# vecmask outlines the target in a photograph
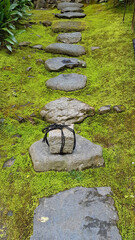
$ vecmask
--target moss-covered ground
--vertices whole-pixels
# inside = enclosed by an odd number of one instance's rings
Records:
[[[45,83],[49,78],[54,77],[60,73],[50,73],[45,69],[44,64],[39,64],[35,61],[40,58],[44,61],[50,58],[58,55],[53,55],[40,50],[35,50],[29,47],[20,49],[17,45],[12,54],[7,53],[5,49],[0,51],[1,107],[1,114],[0,118],[6,119],[1,126],[1,135],[0,182],[0,212],[1,216],[0,229],[0,239],[5,239],[7,234],[8,240],[29,239],[32,234],[33,228],[33,218],[34,210],[39,202],[39,198],[52,195],[70,188],[78,186],[91,187],[110,186],[112,190],[116,208],[119,216],[118,227],[123,240],[135,240],[135,200],[135,148],[135,111],[134,107],[135,93],[135,64],[132,40],[135,36],[131,31],[132,7],[131,5],[127,11],[124,25],[122,21],[123,9],[112,8],[108,5],[86,5],[84,9],[87,15],[85,19],[80,20],[86,24],[87,28],[82,34],[82,38],[81,45],[86,46],[87,54],[79,58],[87,62],[87,68],[76,68],[72,70],[65,70],[64,73],[74,72],[83,74],[87,76],[87,86],[81,90],[67,93],[46,88]],[[41,109],[45,104],[63,96],[76,98],[96,108],[96,112],[102,106],[110,104],[112,106],[119,104],[125,105],[126,110],[120,114],[113,112],[102,115],[96,113],[94,117],[85,119],[83,123],[79,124],[75,124],[75,131],[84,137],[102,146],[105,163],[105,167],[99,168],[89,169],[82,171],[60,172],[51,171],[39,173],[34,171],[29,153],[29,148],[31,144],[43,137],[41,130],[49,124],[41,119],[39,113]],[[41,44],[45,47],[50,44],[56,42],[56,38],[57,34],[52,32],[51,27],[45,27],[39,22],[43,20],[49,20],[55,22],[60,21],[53,16],[53,13],[59,12],[56,10],[32,11],[31,21],[38,22],[30,28],[27,28],[25,32],[18,36],[18,42],[25,41],[29,41],[33,44]],[[3,163],[12,157],[16,160],[11,167],[3,168]],[[16,114],[26,119],[25,123],[18,123]],[[91,46],[98,46],[101,48],[91,52]],[[30,65],[32,68],[28,73],[26,70]],[[8,214],[10,210],[14,214]],[[34,113],[34,117],[29,116]],[[16,136],[20,133],[21,137]]]

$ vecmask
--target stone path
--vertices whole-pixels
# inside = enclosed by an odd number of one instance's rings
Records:
[[[43,239],[48,240],[101,240],[122,240],[116,224],[118,220],[117,212],[114,207],[114,202],[111,196],[107,196],[112,194],[110,187],[90,188],[77,187],[57,194],[49,198],[44,198],[40,200],[40,205],[35,209],[33,234],[30,239],[35,240]],[[43,142],[42,139],[32,144],[29,150],[35,171],[51,171],[49,170],[61,171],[82,170],[93,166],[95,167],[104,166],[104,160],[102,154],[102,147],[93,143],[86,139],[76,134],[76,145],[75,149],[71,148],[72,155],[65,150],[65,154],[60,154],[59,147],[61,144],[61,137],[57,138],[57,153],[51,151],[51,146],[49,147],[46,142]],[[81,123],[87,116],[93,116],[95,112],[94,108],[78,100],[69,98],[60,98],[45,105],[39,114],[43,117],[42,118],[51,123],[64,124]],[[80,32],[85,29],[81,22],[75,22],[69,21],[67,22],[59,22],[52,25],[52,30],[55,32],[65,32],[67,33],[57,35],[57,41],[60,41],[64,43],[53,43],[46,47],[45,51],[50,53],[59,54],[63,54],[71,56],[80,56],[86,53],[84,46],[72,44],[81,41],[82,37]],[[71,73],[69,74],[60,74],[60,75],[50,79],[46,82],[46,86],[52,89],[67,91],[73,91],[85,87],[87,77],[80,74]],[[85,62],[75,58],[55,57],[46,61],[45,66],[48,71],[61,71],[66,68],[81,67],[87,67]],[[83,4],[77,3],[63,2],[58,4],[58,8],[62,12],[59,14],[55,14],[56,17],[62,18],[85,17],[85,13],[82,13]],[[101,115],[106,112],[110,106],[105,106],[98,111]],[[69,142],[73,144],[73,143],[70,138]],[[58,142],[60,138],[60,144]]]
[[[45,239],[46,240],[110,240],[122,240],[117,227],[118,216],[116,211],[112,197],[108,196],[112,194],[110,187],[85,188],[81,187],[77,187],[57,194],[53,196],[48,198],[44,198],[40,199],[39,205],[36,209],[34,215],[34,227],[33,234],[30,239],[33,240]]]

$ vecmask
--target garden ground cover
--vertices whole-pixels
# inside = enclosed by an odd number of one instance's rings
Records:
[[[73,92],[65,92],[56,90],[52,90],[46,87],[45,82],[49,79],[60,74],[49,72],[45,69],[44,64],[39,64],[35,61],[40,58],[44,61],[55,56],[42,50],[36,50],[29,47],[23,48],[16,47],[11,55],[4,49],[0,51],[1,109],[1,114],[0,118],[5,119],[1,127],[1,137],[0,182],[0,191],[1,201],[0,211],[1,215],[0,232],[0,239],[8,238],[9,239],[29,239],[32,234],[34,209],[38,206],[39,198],[46,197],[76,186],[93,187],[110,186],[112,190],[116,208],[118,212],[119,218],[118,227],[123,240],[134,240],[135,236],[135,219],[134,215],[135,211],[134,201],[135,183],[135,176],[134,172],[135,164],[134,150],[135,140],[135,112],[134,108],[135,90],[135,65],[132,41],[135,36],[131,31],[132,7],[128,9],[126,15],[125,22],[123,25],[122,18],[123,13],[122,9],[112,8],[108,5],[85,5],[84,10],[87,16],[80,21],[85,22],[87,29],[82,34],[82,41],[79,43],[86,48],[87,53],[79,58],[86,61],[87,68],[76,68],[72,70],[67,69],[62,73],[79,73],[87,76],[87,84],[84,89]],[[36,173],[33,169],[32,163],[29,154],[29,148],[31,144],[43,137],[42,129],[49,124],[43,121],[39,114],[42,107],[47,103],[61,97],[66,97],[75,98],[95,107],[96,112],[95,116],[85,119],[83,123],[79,124],[75,124],[75,131],[82,136],[103,147],[103,155],[105,162],[105,167],[101,168],[87,169],[83,171],[59,172],[50,171],[43,173]],[[32,12],[31,21],[36,22],[31,28],[27,28],[26,31],[17,38],[18,42],[29,41],[33,44],[42,44],[44,48],[50,44],[56,42],[57,34],[52,31],[51,27],[46,28],[39,22],[45,20],[49,20],[54,23],[61,20],[55,18],[53,13],[59,12],[55,9],[42,11],[34,10]],[[113,112],[98,116],[97,111],[100,107],[109,104],[112,106],[122,104],[126,110],[120,114]],[[14,164],[8,168],[3,168],[4,162],[13,157],[15,158]],[[18,115],[25,118],[25,122],[19,123],[16,119]],[[94,51],[90,51],[92,46],[98,46],[101,48]],[[30,66],[33,68],[28,72],[25,70]],[[16,133],[22,136],[17,138]],[[56,54],[56,56],[65,56]],[[34,113],[33,117],[29,116]]]

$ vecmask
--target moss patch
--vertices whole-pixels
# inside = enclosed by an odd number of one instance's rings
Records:
[[[132,40],[135,36],[131,31],[132,6],[127,10],[125,24],[122,23],[122,18],[123,10],[110,8],[110,5],[86,5],[84,10],[87,15],[84,21],[87,28],[82,34],[82,39],[81,44],[87,49],[87,54],[81,57],[80,60],[85,60],[87,64],[87,68],[65,69],[63,73],[80,73],[87,76],[87,86],[83,89],[78,91],[66,93],[62,91],[48,89],[45,84],[48,79],[60,74],[48,72],[43,65],[36,62],[40,58],[44,61],[55,56],[61,56],[47,53],[43,50],[36,50],[29,47],[23,48],[16,47],[12,55],[7,53],[6,50],[1,50],[0,54],[1,84],[1,118],[6,119],[1,126],[1,135],[2,137],[0,167],[1,171],[0,176],[0,186],[1,206],[0,210],[2,222],[0,225],[0,239],[5,238],[5,228],[9,239],[29,239],[32,234],[34,209],[38,204],[39,198],[52,195],[70,188],[78,186],[91,187],[110,186],[113,192],[113,196],[119,216],[118,226],[123,240],[134,240],[135,233],[134,228],[135,221],[134,214],[134,206],[135,178],[134,174],[135,162],[134,156],[135,136],[135,113],[134,109],[135,89],[134,81],[135,71],[135,64],[132,44]],[[119,104],[126,106],[126,111],[119,114],[113,112],[99,116],[96,112],[95,117],[87,118],[83,123],[75,125],[75,131],[84,137],[102,146],[105,163],[105,168],[88,169],[84,171],[58,172],[53,171],[42,173],[36,173],[33,169],[32,163],[29,154],[29,148],[31,144],[43,137],[41,130],[48,124],[40,118],[39,113],[42,107],[47,103],[63,96],[75,98],[95,107],[96,111],[102,106],[110,104],[113,106]],[[42,44],[44,48],[50,44],[56,42],[57,34],[52,31],[50,27],[44,27],[39,21],[50,20],[54,23],[58,21],[52,13],[58,12],[56,9],[55,10],[39,11],[34,11],[30,21],[38,22],[30,28],[27,28],[25,33],[18,36],[18,42],[25,41],[31,41],[31,45],[38,44]],[[12,157],[15,157],[15,164],[9,168],[2,168],[5,161]],[[16,119],[19,116],[23,117],[26,121],[20,124]],[[92,46],[98,46],[101,48],[94,51],[90,51]],[[12,216],[6,215],[10,211],[14,212]],[[26,70],[30,65],[32,68],[28,73]],[[17,138],[16,133],[22,136]]]

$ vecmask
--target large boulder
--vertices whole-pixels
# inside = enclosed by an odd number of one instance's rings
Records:
[[[85,30],[86,26],[84,22],[74,21],[59,21],[61,22],[57,22],[52,25],[52,30],[57,33],[60,32],[73,32],[75,31],[80,32],[84,30]]]
[[[42,142],[42,139],[38,141],[31,145],[30,150],[29,150],[32,160],[35,171],[51,171],[49,170],[63,171],[80,170],[95,166],[96,167],[103,166],[104,164],[104,160],[102,156],[102,147],[98,145],[94,144],[88,140],[78,135],[76,135],[76,146],[72,154],[54,154],[50,153],[47,143]]]
[[[86,67],[86,65],[85,61],[80,60],[76,58],[67,58],[61,57],[57,57],[55,58],[54,58],[46,60],[45,65],[46,69],[49,71],[61,71],[65,69],[65,68],[69,68],[71,69],[75,67]]]
[[[69,44],[61,43],[54,43],[52,44],[51,44],[45,48],[45,51],[50,53],[59,54],[65,54],[65,55],[77,57],[85,54],[86,52],[84,47],[80,45]]]
[[[57,194],[47,198],[47,197],[40,199],[39,206],[35,209],[34,216],[34,221],[33,234],[30,239],[31,240],[69,240],[122,240],[119,231],[117,227],[118,215],[114,205],[114,201],[112,198],[112,193],[110,187],[99,187],[91,188],[77,187],[61,192],[57,193]]]
[[[54,101],[50,102],[43,107],[40,113],[40,114],[47,122],[54,123],[65,123],[71,125],[69,124],[75,123],[79,123],[83,121],[86,117],[93,116],[95,112],[94,108],[85,103],[81,102],[76,99],[63,97]]]
[[[49,79],[46,83],[46,86],[52,89],[58,90],[69,91],[73,91],[81,89],[85,87],[86,85],[86,83],[87,77],[83,75],[79,74],[72,73],[70,74],[62,74],[53,78]]]

